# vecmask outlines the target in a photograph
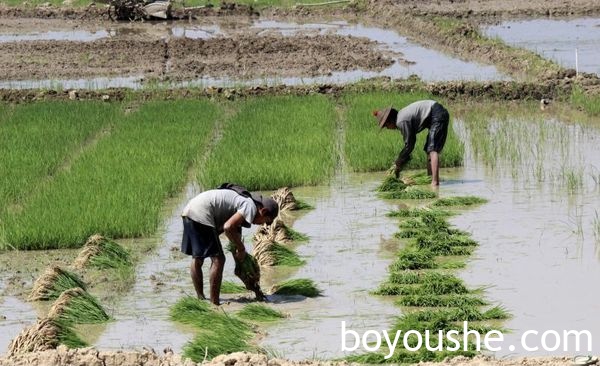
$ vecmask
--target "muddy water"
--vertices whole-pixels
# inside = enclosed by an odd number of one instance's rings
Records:
[[[176,83],[157,83],[153,81],[152,87],[222,87],[268,85],[298,85],[319,83],[342,84],[375,77],[406,78],[414,74],[427,81],[464,80],[492,80],[509,79],[498,71],[493,66],[471,63],[447,56],[439,52],[416,45],[394,31],[343,22],[298,24],[267,20],[259,20],[252,23],[233,24],[225,23],[178,24],[164,23],[149,24],[144,27],[137,25],[121,25],[108,28],[97,28],[100,26],[69,24],[67,29],[54,29],[58,26],[52,22],[52,30],[44,32],[33,31],[28,27],[13,24],[0,28],[0,43],[26,41],[79,41],[86,42],[106,38],[127,40],[136,39],[167,39],[180,38],[203,39],[252,34],[259,36],[269,34],[288,36],[311,34],[318,35],[332,34],[367,38],[378,43],[378,48],[395,61],[391,66],[381,71],[367,71],[359,69],[346,71],[335,71],[325,75],[306,77],[289,77],[285,76],[242,79],[238,77],[213,77],[209,75]],[[138,89],[146,87],[143,80],[144,75],[115,77],[100,77],[88,79],[0,81],[0,88],[25,89],[37,88],[88,89],[101,89],[115,87]]]
[[[600,74],[600,18],[581,18],[568,20],[554,19],[542,19],[523,21],[512,21],[504,22],[498,25],[490,26],[483,28],[487,36],[499,37],[506,42],[513,45],[531,50],[545,57],[550,58],[562,65],[569,68],[576,68],[576,59],[579,71]]]
[[[12,340],[25,328],[35,323],[37,314],[31,303],[24,302],[13,296],[8,296],[0,299],[0,354],[4,354]]]
[[[486,166],[473,152],[467,139],[467,155],[464,168],[444,173],[445,182],[440,189],[441,195],[472,194],[488,198],[489,203],[455,217],[451,221],[459,227],[470,231],[481,245],[461,275],[472,286],[491,286],[486,292],[488,299],[507,308],[515,316],[504,325],[514,331],[505,335],[504,349],[497,356],[525,355],[576,354],[573,338],[570,344],[570,352],[563,351],[563,343],[556,352],[542,351],[540,342],[542,333],[549,330],[588,330],[593,336],[593,352],[581,351],[596,354],[600,351],[600,294],[594,289],[600,277],[600,187],[596,176],[600,163],[599,129],[568,125],[551,120],[541,123],[532,121],[512,120],[504,123],[523,124],[531,131],[531,136],[523,136],[518,128],[513,128],[516,135],[512,137],[522,158],[516,160],[499,157],[496,164]],[[575,190],[570,189],[563,179],[550,178],[566,171],[577,171],[583,174],[581,186]],[[526,343],[530,347],[541,347],[538,352],[526,352],[520,345],[520,337],[526,330],[537,330],[540,336],[529,336]],[[544,144],[538,160],[532,152],[528,142]],[[541,164],[546,177],[541,179],[532,167]],[[548,132],[543,143],[532,137],[541,134],[540,127]],[[548,336],[548,345],[553,346],[556,338]],[[515,164],[520,178],[515,180]],[[514,351],[508,349],[509,344],[516,346]]]

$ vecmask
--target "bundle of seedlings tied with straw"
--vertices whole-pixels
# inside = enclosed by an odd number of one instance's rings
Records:
[[[280,212],[284,212],[290,210],[301,210],[313,208],[310,205],[300,200],[296,199],[291,191],[288,187],[284,187],[279,189],[270,196],[278,203]]]
[[[301,234],[297,233],[286,226],[280,218],[276,218],[271,225],[263,225],[257,231],[254,236],[254,247],[253,252],[258,262],[262,266],[274,266],[281,265],[298,266],[304,263],[296,253],[291,249],[282,244],[288,243],[299,237],[304,238]]]
[[[72,324],[87,324],[102,323],[111,319],[97,299],[81,288],[77,287],[64,291],[51,307],[48,314],[48,318],[52,318]]]
[[[117,243],[97,234],[90,237],[85,244],[82,250],[74,262],[74,266],[77,268],[83,268],[89,265],[98,268],[111,268],[128,267],[132,265],[129,253]]]
[[[57,298],[66,290],[73,288],[79,287],[85,290],[86,288],[85,284],[77,274],[64,270],[57,266],[53,266],[48,268],[35,282],[31,293],[28,299],[31,301],[48,300],[52,300]]]
[[[16,338],[12,340],[8,348],[7,356],[11,356],[17,354],[42,351],[56,349],[61,344],[65,345],[70,348],[77,348],[86,346],[86,344],[76,335],[71,327],[65,322],[55,318],[43,318],[33,325],[23,330]]]

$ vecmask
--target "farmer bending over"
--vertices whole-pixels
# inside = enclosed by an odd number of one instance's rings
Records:
[[[243,227],[251,227],[250,223],[260,225],[265,223],[270,224],[277,217],[279,209],[277,204],[273,199],[251,194],[242,187],[231,184],[223,184],[219,189],[209,190],[201,193],[192,199],[183,210],[182,217],[184,226],[181,248],[182,252],[193,257],[191,268],[191,276],[197,295],[201,299],[205,299],[203,284],[202,266],[205,258],[211,257],[210,278],[210,299],[213,304],[219,305],[219,298],[225,259],[224,251],[219,238],[220,234],[224,232],[229,240],[235,245],[234,259],[239,262],[244,260],[246,254],[241,234]]]
[[[432,186],[439,186],[439,156],[445,144],[449,122],[449,113],[442,105],[435,101],[431,100],[424,100],[412,103],[398,111],[392,107],[376,111],[372,114],[377,118],[380,128],[395,129],[399,129],[403,136],[404,140],[404,146],[395,162],[394,173],[397,179],[399,177],[399,173],[410,159],[416,142],[416,135],[426,128],[429,130],[424,147],[425,152],[428,154],[428,163],[427,167],[428,175],[432,176]]]

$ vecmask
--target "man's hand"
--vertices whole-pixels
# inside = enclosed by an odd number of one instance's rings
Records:
[[[245,249],[242,249],[236,248],[235,254],[234,255],[235,261],[239,263],[243,262],[246,256],[246,252]]]

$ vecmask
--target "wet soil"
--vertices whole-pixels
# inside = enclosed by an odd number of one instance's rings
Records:
[[[41,41],[10,42],[2,44],[0,80],[84,78],[95,76],[116,76],[143,75],[147,78],[180,79],[203,76],[226,76],[235,78],[273,76],[311,76],[352,69],[380,70],[390,65],[393,61],[374,48],[375,42],[360,38],[330,35],[318,36],[296,36],[290,37],[266,36],[258,37],[250,35],[231,38],[195,39],[182,38],[165,41],[160,39],[148,40],[118,40],[106,39],[89,42]]]
[[[197,364],[191,361],[183,359],[178,355],[169,352],[161,355],[148,350],[136,352],[118,351],[99,351],[92,349],[69,350],[61,347],[57,350],[48,351],[32,354],[18,355],[11,358],[0,359],[0,366],[48,365],[59,366],[101,365],[108,366],[140,365],[159,366],[192,366]],[[315,360],[311,361],[292,361],[280,359],[270,359],[264,355],[240,353],[220,356],[210,361],[197,365],[260,366],[294,366],[298,365],[317,366],[349,365],[344,362],[328,362]],[[499,366],[549,366],[572,365],[571,359],[558,357],[546,358],[496,359],[482,356],[471,359],[467,359],[460,357],[438,363],[419,363],[428,366],[444,364],[451,365],[467,365],[478,366],[482,365]]]

